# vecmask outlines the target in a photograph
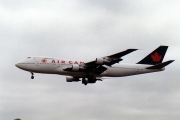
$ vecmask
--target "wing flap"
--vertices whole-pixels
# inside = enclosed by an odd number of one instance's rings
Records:
[[[101,65],[99,66],[95,69],[94,70],[95,75],[96,74],[100,74],[107,70],[107,68]]]

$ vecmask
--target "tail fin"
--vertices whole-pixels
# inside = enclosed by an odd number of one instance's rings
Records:
[[[162,63],[163,59],[168,48],[168,46],[159,46],[157,49],[152,52],[147,56],[136,64],[144,64],[155,65],[161,63]]]

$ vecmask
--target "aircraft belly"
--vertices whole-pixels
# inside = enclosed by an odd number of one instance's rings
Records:
[[[57,66],[53,65],[41,65],[37,66],[34,66],[32,70],[33,72],[42,73],[56,74],[54,70],[57,69]]]
[[[145,69],[131,68],[110,68],[106,71],[106,75],[104,76],[111,77],[119,77],[128,76],[140,74],[148,73],[161,71],[163,70],[156,70],[158,69],[152,70]]]
[[[63,67],[61,67],[57,68],[54,72],[57,74],[62,75],[72,76],[77,77],[85,77],[86,75],[86,73],[85,72],[73,71],[65,71]]]
[[[106,76],[113,77],[119,77],[133,75],[138,74],[138,71],[136,69],[124,68],[109,68],[106,72]]]

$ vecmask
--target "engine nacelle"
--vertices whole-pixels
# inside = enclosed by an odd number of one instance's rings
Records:
[[[69,82],[76,82],[80,81],[79,78],[67,77],[66,76],[66,81]]]
[[[84,67],[77,64],[73,64],[71,68],[72,71],[82,71],[86,69]]]
[[[101,65],[105,63],[109,63],[111,62],[103,58],[96,58],[96,64]]]
[[[80,68],[78,64],[73,64],[72,67],[72,71],[79,71]]]

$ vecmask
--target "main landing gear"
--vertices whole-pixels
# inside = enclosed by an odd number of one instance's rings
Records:
[[[102,81],[101,79],[97,79],[94,77],[88,77],[86,78],[82,78],[82,84],[87,85],[89,83],[96,83],[97,80]]]
[[[32,76],[31,75],[31,79],[34,79],[34,74],[35,73],[31,72]]]
[[[87,85],[88,83],[88,81],[84,78],[82,78],[82,84]]]

